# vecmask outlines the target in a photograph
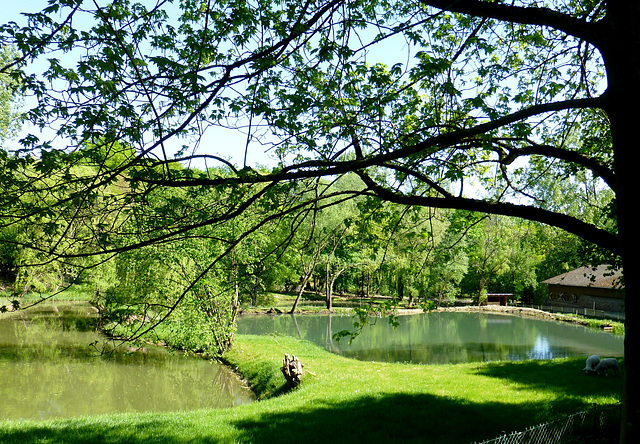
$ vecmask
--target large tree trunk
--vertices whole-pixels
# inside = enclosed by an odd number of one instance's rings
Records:
[[[621,241],[622,261],[624,269],[625,289],[625,340],[624,399],[621,438],[622,443],[640,443],[640,434],[638,430],[640,426],[640,385],[638,381],[640,332],[640,300],[637,299],[640,292],[640,276],[638,272],[638,255],[640,255],[640,231],[638,227],[638,169],[640,165],[640,139],[638,131],[638,107],[640,103],[640,13],[640,4],[636,1],[609,2],[608,15],[616,25],[607,28],[603,34],[603,42],[600,46],[607,70],[608,84],[606,110],[610,120],[615,159],[614,168],[616,177],[619,237]]]
[[[618,148],[616,152],[616,170],[618,191],[617,195],[619,236],[622,241],[622,262],[624,271],[625,297],[625,342],[624,401],[621,443],[640,443],[640,435],[638,431],[640,416],[640,389],[637,372],[639,355],[640,333],[640,304],[637,298],[640,292],[640,285],[638,271],[638,255],[640,255],[640,241],[637,221],[638,215],[637,179],[637,172],[632,171],[640,166],[640,149],[637,135],[634,125],[638,124],[637,119],[622,118],[618,115],[625,113],[616,112],[610,115],[612,122],[617,120],[616,126],[626,126],[625,130],[617,129],[614,133],[614,143]],[[635,95],[638,101],[634,101],[634,108],[640,102],[640,95]],[[636,114],[629,112],[630,116]]]
[[[640,150],[637,133],[634,126],[638,124],[637,120],[628,118],[636,114],[629,111],[630,116],[622,118],[619,111],[610,115],[612,122],[612,128],[622,126],[614,131],[614,145],[618,147],[616,151],[616,159],[618,219],[619,236],[622,241],[622,262],[624,271],[625,297],[625,345],[624,400],[621,442],[628,443],[640,443],[640,435],[638,431],[640,415],[640,389],[637,372],[639,355],[640,333],[639,317],[640,311],[640,302],[637,298],[640,292],[640,285],[638,271],[638,257],[640,250],[639,230],[637,225],[638,211],[637,182],[635,169],[640,165]],[[640,100],[640,95],[635,95],[637,101],[633,100],[635,108]],[[614,126],[613,121],[617,121]]]

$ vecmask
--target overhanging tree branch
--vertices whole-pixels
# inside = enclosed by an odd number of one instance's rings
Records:
[[[269,174],[260,174],[250,169],[245,169],[242,174],[231,177],[168,180],[164,178],[139,177],[131,180],[170,187],[209,186],[227,183],[254,183],[291,180],[340,174],[357,171],[425,153],[431,153],[464,142],[474,140],[478,137],[514,123],[542,114],[573,109],[600,108],[603,104],[604,98],[585,98],[534,105],[488,122],[426,138],[419,143],[383,152],[365,155],[358,151],[357,159],[343,160],[329,160],[323,159],[306,161],[289,165]],[[577,162],[582,165],[593,169],[609,183],[612,179],[612,173],[593,159],[557,148],[553,150],[549,147],[541,146],[537,148],[541,154],[546,153],[565,160]],[[533,147],[531,154],[535,154]]]
[[[526,205],[519,205],[503,202],[495,202],[454,196],[436,197],[427,196],[407,195],[392,191],[376,183],[370,176],[363,172],[357,172],[373,195],[387,201],[405,205],[418,205],[427,207],[457,209],[485,213],[516,217],[539,222],[562,229],[581,237],[615,254],[620,254],[621,249],[617,236],[574,217]]]
[[[448,11],[472,15],[477,17],[490,18],[506,22],[543,26],[559,30],[571,35],[590,41],[596,37],[597,29],[593,22],[589,22],[580,18],[576,18],[564,13],[547,8],[533,7],[523,7],[501,3],[475,0],[419,0],[422,4]]]
[[[585,167],[604,180],[604,181],[612,190],[616,191],[615,174],[605,163],[576,151],[568,150],[549,145],[532,143],[528,146],[521,148],[510,148],[500,162],[507,165],[514,161],[518,157],[533,155],[538,155],[550,158],[554,158]]]

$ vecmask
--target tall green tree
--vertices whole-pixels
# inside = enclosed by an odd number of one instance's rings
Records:
[[[0,74],[0,145],[0,156],[5,157],[7,154],[3,144],[4,140],[15,134],[15,133],[20,124],[18,115],[16,111],[19,104],[19,94],[18,83],[12,75],[15,71],[11,69],[7,69]],[[16,268],[20,251],[18,247],[14,244],[10,242],[20,235],[21,228],[16,227],[12,227],[6,229],[0,230],[0,236],[3,240],[0,244],[0,281],[10,281],[15,278]],[[3,45],[0,48],[0,66],[6,66],[13,63],[17,54],[9,46]],[[3,193],[8,193],[8,189],[3,189],[1,184],[0,191]]]
[[[469,258],[466,249],[468,241],[467,237],[459,232],[456,222],[456,212],[446,212],[449,219],[449,223],[435,252],[435,256],[429,271],[429,277],[428,294],[432,297],[436,298],[438,304],[445,302],[452,302],[461,292],[460,284],[469,269]],[[466,222],[463,228],[467,228]]]
[[[477,287],[476,285],[477,293],[475,296],[478,304],[485,302],[485,295],[489,292],[492,282],[500,275],[508,269],[508,259],[513,239],[502,218],[497,216],[488,216],[470,233],[469,264],[476,277]]]
[[[10,68],[17,58],[17,53],[11,46],[5,45],[0,45],[0,66],[9,67],[0,73],[0,142],[6,139],[16,135],[20,125],[20,116],[18,111],[22,98],[20,92],[18,76],[15,69]]]
[[[470,230],[465,249],[469,258],[469,270],[465,278],[464,291],[473,296],[481,303],[484,299],[484,293],[490,292],[511,293],[517,298],[530,302],[538,285],[540,279],[538,267],[549,254],[561,255],[566,253],[566,245],[561,252],[551,243],[546,243],[541,232],[545,229],[538,224],[514,218],[487,216]],[[579,247],[575,243],[573,248]],[[558,257],[554,256],[557,262]]]
[[[410,306],[417,297],[428,298],[432,297],[432,280],[435,276],[432,272],[442,247],[442,240],[447,227],[445,212],[422,207],[415,207],[386,203],[376,212],[382,214],[372,217],[373,221],[366,221],[368,225],[377,225],[379,232],[377,236],[381,239],[377,243],[380,275],[379,279],[382,288],[388,288],[392,294],[401,300],[406,297]],[[364,242],[371,244],[377,244],[370,238],[365,237]],[[444,260],[441,264],[444,270],[448,261]]]
[[[0,183],[16,182],[10,173],[20,163],[32,158],[37,172],[45,176],[58,172],[67,184],[76,180],[64,161],[69,152],[95,137],[125,142],[137,154],[118,170],[98,173],[92,182],[83,182],[86,197],[124,171],[135,168],[128,191],[119,196],[128,205],[143,205],[145,193],[154,187],[218,188],[227,195],[224,205],[192,207],[193,217],[167,220],[143,234],[111,231],[120,243],[88,251],[66,251],[61,243],[51,241],[45,251],[60,261],[84,255],[114,254],[158,242],[167,242],[195,227],[237,217],[279,184],[312,177],[357,173],[367,187],[353,192],[405,205],[461,209],[529,219],[567,230],[619,259],[625,270],[626,294],[636,295],[640,282],[635,272],[640,241],[635,225],[635,168],[639,164],[633,105],[640,97],[640,6],[637,1],[587,0],[494,2],[479,0],[386,0],[232,1],[204,2],[197,0],[148,4],[120,0],[103,3],[77,0],[51,0],[43,11],[29,16],[28,27],[11,22],[0,27],[2,42],[17,48],[19,64],[0,68],[2,73],[35,60],[47,60],[47,70],[39,76],[21,68],[20,83],[38,102],[27,115],[31,122],[53,130],[55,137],[41,140],[36,134],[25,137],[15,159],[3,159]],[[600,178],[616,197],[610,219],[590,221],[518,199],[535,180],[513,166],[516,160],[533,156],[564,164],[571,175],[586,171]],[[626,367],[621,442],[638,442],[640,400],[636,398],[640,307],[633,297],[626,298]],[[186,157],[224,163],[229,161],[213,152],[194,153],[192,149],[208,147],[205,129],[234,127],[244,133],[243,144],[233,147],[242,159],[230,175],[195,175],[169,169],[170,164]],[[266,144],[278,155],[278,165],[266,174],[248,168],[248,149]],[[46,213],[58,213],[71,201],[63,198],[54,202],[38,200],[14,215],[29,223]],[[485,195],[476,193],[472,183],[498,187]],[[17,196],[0,197],[0,205],[5,209]],[[575,144],[575,140],[589,140],[595,143]]]

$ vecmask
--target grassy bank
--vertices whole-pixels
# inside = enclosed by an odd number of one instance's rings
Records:
[[[403,364],[360,362],[333,355],[310,343],[285,337],[240,336],[226,358],[251,384],[261,401],[226,409],[156,414],[121,414],[42,422],[0,422],[0,443],[202,443],[235,442],[259,443],[281,441],[306,443],[325,442],[392,442],[467,443],[492,437],[504,431],[517,430],[598,404],[618,403],[621,391],[621,378],[607,377],[598,378],[582,375],[583,359],[426,366]],[[305,365],[306,373],[301,387],[287,394],[280,368],[284,353],[296,354]]]

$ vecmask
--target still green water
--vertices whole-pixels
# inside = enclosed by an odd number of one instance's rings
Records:
[[[317,344],[332,352],[365,361],[408,362],[427,364],[438,364],[504,360],[547,359],[582,356],[597,354],[602,357],[623,357],[623,337],[573,324],[525,317],[484,313],[436,312],[398,317],[400,324],[396,329],[384,318],[371,318],[372,325],[367,326],[362,334],[349,344],[348,338],[337,342],[332,335],[342,330],[353,330],[354,319],[347,315],[318,315],[242,316],[238,321],[238,334],[279,334],[297,337]]]
[[[87,304],[66,303],[46,306],[24,312],[0,314],[0,420],[13,419],[46,419],[121,412],[168,411],[190,410],[202,408],[221,408],[251,402],[254,398],[253,393],[244,386],[236,375],[224,366],[202,359],[168,351],[159,347],[146,347],[140,350],[119,347],[103,354],[104,337],[95,331],[96,319]]]

